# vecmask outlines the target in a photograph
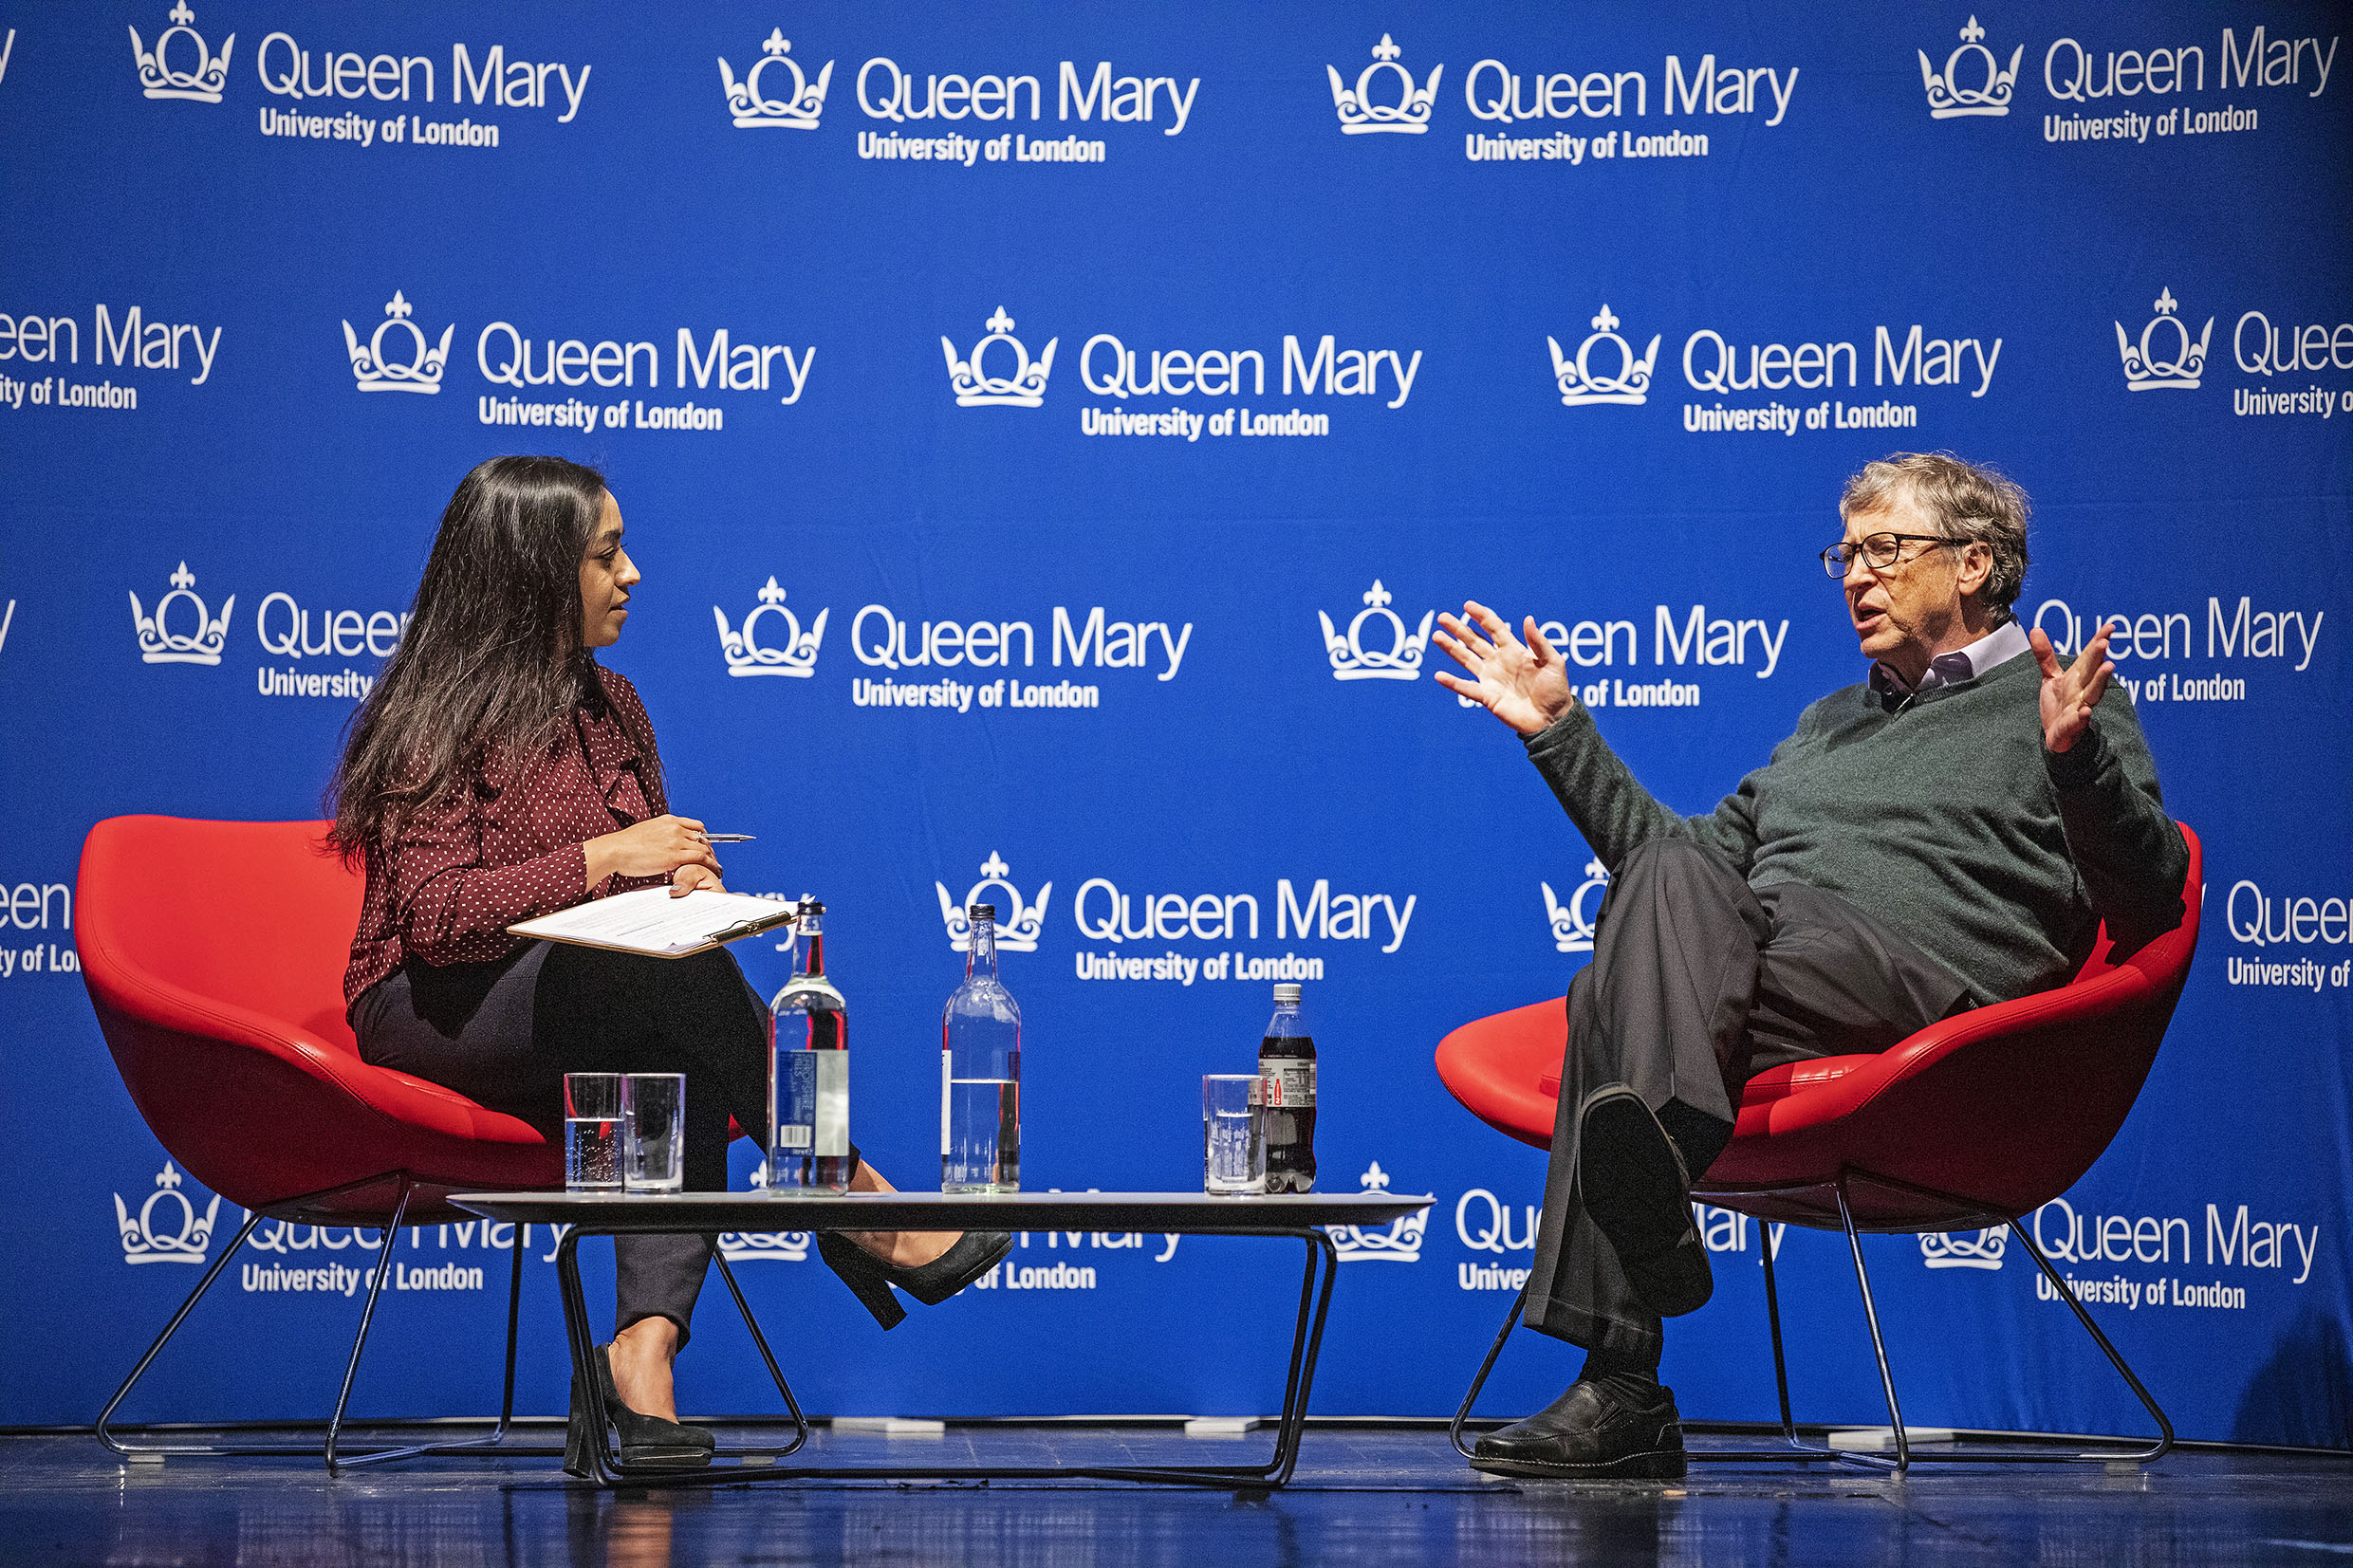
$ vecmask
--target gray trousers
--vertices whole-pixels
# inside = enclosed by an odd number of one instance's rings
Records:
[[[1567,1037],[1544,1206],[1531,1274],[1522,1298],[1527,1325],[1583,1347],[1656,1365],[1662,1346],[1661,1322],[1630,1290],[1611,1247],[1586,1213],[1578,1190],[1579,1107],[1602,1085],[1622,1082],[1641,1096],[1677,1144],[1695,1181],[1731,1137],[1741,1088],[1759,1070],[1805,1058],[1883,1051],[1923,1026],[1973,1004],[1964,984],[1909,942],[1838,895],[1793,882],[1752,888],[1725,856],[1687,839],[1662,837],[1640,845],[1617,867],[1597,927],[1592,962],[1575,977],[1566,998]]]

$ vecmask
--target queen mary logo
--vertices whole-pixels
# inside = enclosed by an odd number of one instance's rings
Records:
[[[2009,1230],[2007,1225],[1970,1233],[1929,1232],[1920,1234],[1919,1241],[1924,1267],[1933,1270],[1958,1268],[1992,1271],[2001,1269]]]
[[[1371,1229],[1356,1226],[1326,1226],[1341,1264],[1372,1261],[1405,1263],[1417,1263],[1428,1218],[1427,1209],[1394,1220],[1386,1228]],[[1390,1176],[1375,1160],[1360,1179],[1363,1192],[1380,1193],[1389,1190]]]
[[[180,663],[218,666],[235,600],[233,593],[224,602],[218,618],[212,617],[206,601],[195,593],[195,579],[183,560],[168,580],[172,589],[158,600],[152,615],[148,614],[135,590],[128,593],[143,663]],[[175,606],[184,601],[188,607],[175,616]]]
[[[183,1179],[169,1159],[155,1180],[155,1189],[134,1213],[120,1193],[113,1198],[126,1264],[166,1263],[199,1264],[204,1264],[222,1199],[214,1193],[201,1214],[181,1188]]]
[[[2015,46],[2006,67],[1983,42],[1988,33],[1973,13],[1957,36],[1963,41],[1948,56],[1940,72],[1925,50],[1916,50],[1931,116],[1935,120],[1973,117],[2004,117],[2009,115],[2024,46]]]

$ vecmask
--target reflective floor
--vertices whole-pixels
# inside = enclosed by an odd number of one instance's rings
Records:
[[[329,1482],[315,1460],[188,1460],[124,1466],[85,1436],[0,1438],[0,1561],[127,1564],[606,1564],[643,1568],[694,1564],[952,1563],[975,1568],[1089,1568],[1095,1564],[1413,1564],[1627,1563],[1818,1565],[1853,1563],[2323,1564],[2353,1560],[2353,1459],[2185,1452],[2134,1474],[2088,1467],[1966,1466],[1890,1481],[1845,1467],[1702,1465],[1684,1484],[1569,1484],[1483,1480],[1461,1467],[1437,1430],[1311,1430],[1294,1485],[1273,1494],[1242,1495],[1096,1484],[937,1485],[772,1483],[710,1491],[600,1491],[565,1480],[552,1459],[429,1459]],[[1260,1450],[1267,1437],[1189,1441],[1164,1429],[957,1429],[926,1439],[819,1433],[803,1459],[821,1464],[1225,1463]],[[1754,1439],[1699,1438],[1695,1447],[1753,1446]]]

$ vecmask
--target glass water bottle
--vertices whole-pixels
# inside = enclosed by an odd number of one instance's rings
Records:
[[[1258,1061],[1265,1092],[1267,1190],[1268,1193],[1302,1193],[1312,1191],[1317,1170],[1314,1150],[1316,1112],[1317,1051],[1301,1008],[1301,986],[1286,982],[1273,987],[1274,1011],[1262,1041]]]
[[[849,1090],[844,997],[824,975],[822,901],[804,898],[794,922],[794,967],[792,976],[772,999],[767,1187],[771,1193],[840,1193],[847,1190],[852,1165],[848,1128]]]
[[[941,1190],[953,1193],[1008,1193],[1019,1191],[1021,1024],[1019,1008],[997,976],[993,905],[978,904],[967,910],[971,931],[966,979],[946,1003],[942,1018]]]

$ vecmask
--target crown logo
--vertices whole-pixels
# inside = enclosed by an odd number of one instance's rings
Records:
[[[156,1179],[156,1190],[148,1195],[134,1216],[120,1193],[113,1196],[126,1264],[167,1263],[200,1264],[204,1262],[222,1199],[214,1193],[200,1219],[191,1199],[180,1190],[182,1178],[169,1159]],[[158,1206],[168,1203],[171,1207],[164,1211],[167,1227],[176,1216],[176,1228],[159,1228],[156,1223]]]
[[[455,323],[446,327],[437,345],[429,347],[425,334],[410,320],[414,309],[398,289],[384,308],[385,321],[378,324],[363,346],[348,320],[343,321],[343,329],[358,389],[362,392],[400,392],[437,395]],[[405,363],[390,363],[382,348],[382,337],[395,326],[408,333],[412,345],[411,360]]]
[[[1425,134],[1444,65],[1434,66],[1425,83],[1417,88],[1411,73],[1396,62],[1402,51],[1386,32],[1371,50],[1375,62],[1360,73],[1352,89],[1346,86],[1337,67],[1327,65],[1327,74],[1336,110],[1344,135],[1379,133]],[[1373,86],[1379,73],[1386,71],[1397,79],[1399,97],[1395,103],[1374,102]]]
[[[2193,342],[2168,287],[2153,303],[2157,313],[2140,333],[2137,342],[2129,339],[2121,322],[2115,323],[2119,351],[2129,390],[2136,392],[2161,389],[2196,390],[2198,386],[2214,320],[2210,316],[2197,339]],[[2152,344],[2160,327],[2171,329],[2170,344]],[[2170,347],[2171,359],[2158,358]]]
[[[805,1263],[813,1238],[806,1231],[782,1231],[769,1233],[724,1232],[717,1235],[716,1244],[722,1258],[731,1264],[764,1262]],[[757,1160],[750,1172],[750,1186],[756,1190],[768,1189],[767,1161]]]
[[[191,28],[195,15],[184,0],[180,0],[166,15],[176,25],[159,34],[152,52],[145,47],[136,28],[128,28],[144,96],[151,100],[176,99],[217,104],[221,99],[235,34],[230,34],[217,56],[211,56],[205,40]],[[175,68],[171,59],[174,41],[184,35],[195,52],[195,69]]]
[[[1948,56],[1942,74],[1936,72],[1924,49],[1917,51],[1933,120],[1974,116],[2007,117],[2024,46],[2016,46],[2007,67],[2001,66],[1995,55],[1980,42],[1987,35],[1973,14],[1958,35],[1964,42]],[[1973,68],[1982,67],[1982,79],[1974,85],[1963,85],[1958,68],[1965,54],[1976,57]]]
[[[1426,1210],[1397,1218],[1387,1228],[1368,1232],[1357,1226],[1331,1226],[1325,1227],[1342,1263],[1367,1261],[1417,1263],[1428,1219]],[[1375,1160],[1362,1176],[1360,1185],[1364,1192],[1386,1192],[1389,1188],[1389,1175]]]
[[[821,608],[806,634],[794,614],[783,605],[787,594],[771,575],[758,596],[761,603],[748,614],[740,631],[732,629],[724,612],[714,604],[713,613],[730,676],[779,675],[811,677],[830,610]],[[786,629],[782,647],[762,646],[754,636],[755,622],[769,613],[780,617]]]
[[[173,589],[159,600],[152,617],[146,615],[135,591],[128,594],[144,663],[187,663],[217,666],[234,602],[234,594],[227,600],[217,619],[209,619],[206,602],[193,592],[195,579],[183,561],[169,580]],[[169,621],[174,601],[185,599],[194,608],[196,627],[193,633],[173,631]]]
[[[1565,355],[1556,339],[1547,336],[1562,402],[1570,407],[1597,404],[1643,405],[1661,338],[1656,333],[1639,360],[1627,340],[1618,335],[1619,320],[1605,304],[1589,323],[1595,330],[1583,341],[1573,360]],[[1590,355],[1600,343],[1614,346],[1618,361],[1614,368],[1597,368],[1590,363]]]
[[[1400,617],[1388,607],[1394,598],[1378,579],[1362,597],[1364,607],[1350,621],[1344,637],[1337,631],[1328,614],[1318,610],[1325,643],[1336,681],[1373,679],[1412,680],[1417,677],[1430,636],[1436,611],[1426,612],[1417,631],[1409,634]],[[1378,616],[1388,625],[1390,641],[1387,649],[1365,647],[1362,635],[1365,623]]]
[[[940,340],[958,407],[995,406],[1040,407],[1059,338],[1049,340],[1041,358],[1033,364],[1024,344],[1010,334],[1015,323],[1000,305],[986,323],[988,334],[975,344],[969,360],[959,360],[954,344],[944,334]],[[988,350],[1001,343],[1010,346],[1017,360],[1012,377],[987,376],[983,360]]]
[[[996,903],[1001,913],[995,924],[996,947],[1001,951],[1032,951],[1036,950],[1053,884],[1043,884],[1033,905],[1025,905],[1017,890],[1006,878],[1010,869],[994,851],[980,868],[981,879],[974,883],[961,902],[953,900],[944,884],[935,881],[942,917],[953,950],[962,953],[970,950],[972,928],[967,909],[983,901]],[[1002,893],[1002,899],[983,899],[991,889]]]
[[[732,1264],[761,1262],[801,1263],[806,1261],[811,1240],[809,1232],[746,1233],[742,1232],[724,1232],[717,1237],[717,1245],[722,1257]],[[755,1166],[752,1175],[753,1186],[765,1186],[765,1171]]]
[[[1587,879],[1577,888],[1566,907],[1560,902],[1548,882],[1540,882],[1557,951],[1565,953],[1592,951],[1598,913],[1587,913],[1587,899],[1596,892],[1607,889],[1609,874],[1598,858],[1584,867]]]
[[[1984,1228],[1973,1237],[1936,1232],[1922,1233],[1919,1238],[1924,1266],[1930,1269],[1965,1268],[1984,1270],[1999,1270],[2006,1247],[2008,1226]]]
[[[750,66],[739,83],[724,56],[718,59],[726,97],[736,128],[772,128],[817,130],[834,63],[827,60],[814,83],[808,82],[797,64],[787,56],[790,45],[776,28],[763,45],[763,56]],[[767,97],[761,86],[762,72],[778,65],[791,74],[791,96],[782,100]]]

